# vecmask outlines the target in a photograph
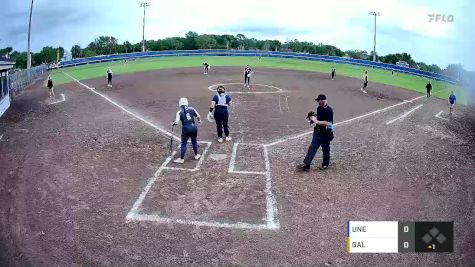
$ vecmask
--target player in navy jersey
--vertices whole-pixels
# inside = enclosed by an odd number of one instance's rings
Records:
[[[367,93],[365,89],[367,88],[368,84],[368,73],[369,72],[365,71],[365,74],[363,78],[363,87],[361,89],[362,92]]]
[[[225,88],[222,86],[217,86],[217,94],[213,96],[209,113],[212,114],[214,109],[214,118],[216,123],[218,139],[218,142],[223,142],[223,130],[224,128],[225,140],[230,142],[231,138],[229,135],[228,119],[229,119],[228,107],[231,103],[231,97],[225,93]]]
[[[452,91],[448,99],[449,105],[449,115],[452,115],[454,110],[454,106],[456,101],[456,96],[455,96],[453,91]]]
[[[333,65],[331,72],[331,76],[333,81],[336,75],[336,70],[334,66]]]
[[[188,106],[188,102],[187,98],[180,98],[179,103],[179,110],[176,114],[176,118],[172,125],[177,125],[180,121],[182,125],[181,146],[181,152],[180,157],[174,160],[175,163],[184,163],[184,157],[186,152],[188,139],[192,138],[191,139],[192,144],[195,155],[195,160],[199,159],[201,155],[198,152],[198,145],[197,138],[198,130],[197,126],[195,122],[195,117],[198,123],[201,123],[201,118],[198,112],[193,108]]]
[[[108,87],[112,87],[112,79],[113,73],[110,67],[109,67],[107,71],[107,85]]]
[[[204,74],[208,74],[209,72],[209,65],[206,61],[205,63],[203,63],[204,70]]]
[[[250,80],[252,72],[252,70],[248,64],[244,70],[244,85],[248,87],[250,87]]]

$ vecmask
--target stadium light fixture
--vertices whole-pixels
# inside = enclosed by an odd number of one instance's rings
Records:
[[[376,62],[376,17],[380,15],[379,12],[372,11],[371,13],[370,11],[370,15],[374,16],[374,42],[373,57],[373,61]]]
[[[148,2],[142,2],[144,3],[140,3],[142,4],[139,6],[144,8],[143,21],[143,33],[142,48],[142,52],[145,52],[145,40],[144,36],[145,26],[145,11],[146,7],[150,6],[150,3]]]

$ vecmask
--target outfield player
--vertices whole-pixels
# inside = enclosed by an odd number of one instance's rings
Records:
[[[229,134],[228,120],[229,118],[228,107],[231,103],[231,97],[225,93],[225,88],[222,86],[217,86],[217,94],[213,96],[209,112],[212,113],[214,109],[214,118],[216,123],[218,139],[218,142],[223,143],[223,128],[224,130],[225,138],[226,142],[232,140]]]
[[[49,92],[49,97],[51,97],[55,95],[54,93],[53,82],[50,76],[48,78],[47,85]]]
[[[429,98],[431,94],[432,86],[430,80],[429,80],[426,85],[426,88],[427,98]]]
[[[452,115],[453,113],[454,107],[456,100],[456,96],[455,96],[453,91],[452,91],[448,99],[449,105],[450,110],[449,115]]]
[[[320,169],[324,170],[328,168],[330,161],[330,143],[333,139],[333,112],[332,108],[328,105],[326,95],[321,94],[314,100],[318,102],[318,107],[316,113],[312,111],[308,113],[307,118],[310,121],[311,125],[315,125],[312,139],[311,144],[308,149],[308,151],[303,163],[300,167],[302,171],[308,171],[310,168],[312,162],[317,151],[320,146],[322,147],[323,155],[323,161]]]
[[[195,155],[194,157],[197,161],[201,156],[198,152],[198,145],[197,138],[198,130],[197,126],[195,122],[195,118],[197,118],[198,123],[201,123],[201,118],[198,112],[193,108],[188,106],[188,102],[187,98],[180,98],[179,103],[179,110],[176,114],[175,120],[171,125],[177,125],[181,121],[182,126],[181,143],[180,158],[175,159],[174,162],[180,164],[184,163],[184,157],[186,152],[188,139],[192,138],[191,139],[192,144]]]
[[[336,70],[334,66],[333,65],[331,72],[331,76],[333,81],[336,75]]]
[[[113,73],[110,67],[109,67],[107,71],[107,85],[108,87],[112,87],[112,81]]]
[[[204,64],[203,62],[204,70],[204,74],[208,74],[209,72],[209,65],[206,61]]]
[[[244,70],[244,86],[250,87],[250,80],[252,72],[252,70],[249,65],[247,65]]]
[[[367,93],[366,90],[365,90],[368,85],[368,73],[369,72],[365,71],[365,74],[363,78],[363,87],[361,89],[362,92]]]

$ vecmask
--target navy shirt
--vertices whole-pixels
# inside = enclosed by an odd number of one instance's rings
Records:
[[[326,121],[332,123],[333,123],[333,112],[332,108],[328,105],[327,105],[324,107],[318,106],[317,111],[317,116],[316,116],[318,121]],[[324,133],[331,133],[331,130],[326,129],[326,127],[324,126],[317,125],[316,124],[315,129]]]
[[[228,95],[225,94],[221,95],[217,94],[213,97],[212,101],[215,102],[216,110],[220,109],[227,109],[228,106],[231,101],[231,97]]]
[[[198,114],[194,108],[190,107],[185,108],[181,107],[180,106],[180,110],[177,112],[175,122],[181,121],[183,127],[191,126],[195,125],[195,120],[194,118],[198,116]]]
[[[449,97],[449,100],[450,104],[454,104],[456,100],[456,96],[453,94],[452,93]]]

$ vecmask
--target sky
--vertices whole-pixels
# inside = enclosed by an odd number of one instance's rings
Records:
[[[475,8],[475,1],[467,0],[326,0],[297,0],[287,1],[271,0],[239,1],[217,0],[119,0],[114,1],[88,0],[34,0],[31,39],[32,51],[37,52],[44,46],[62,46],[68,51],[75,43],[85,47],[99,35],[115,36],[121,42],[128,40],[134,44],[142,40],[142,26],[143,10],[140,6],[140,2],[147,1],[151,4],[146,10],[146,22],[145,39],[152,39],[179,36],[183,36],[190,30],[198,33],[233,34],[243,33],[247,38],[267,39],[308,41],[333,45],[343,50],[357,49],[369,51],[373,50],[374,17],[370,16],[369,11],[377,11],[381,15],[377,17],[377,41],[376,50],[379,55],[402,52],[410,53],[416,61],[439,65],[443,68],[450,64],[462,64],[466,69],[475,70],[475,21],[471,17],[471,13]],[[14,50],[27,51],[28,20],[30,0],[1,0],[0,5],[0,47],[12,46]],[[429,21],[429,14],[453,15],[453,22]]]

